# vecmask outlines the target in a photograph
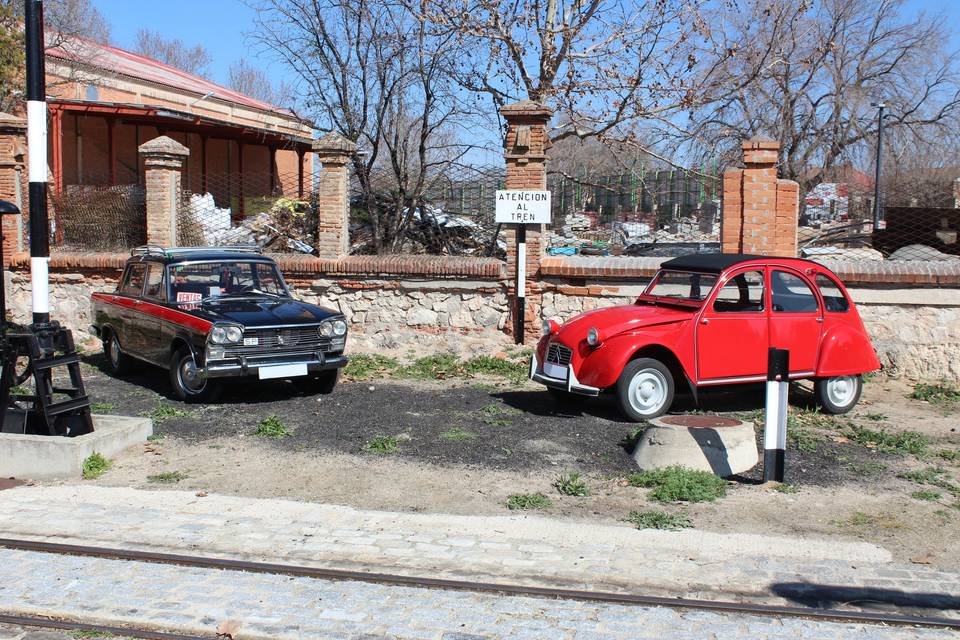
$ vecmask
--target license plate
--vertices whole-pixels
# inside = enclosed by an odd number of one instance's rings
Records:
[[[293,364],[289,365],[283,365],[260,367],[258,370],[259,379],[272,379],[305,376],[308,374],[308,369],[306,364]]]
[[[551,363],[544,363],[544,374],[550,377],[565,380],[567,379],[567,366],[558,365]]]
[[[257,337],[244,337],[243,340],[243,346],[257,346],[259,342]]]

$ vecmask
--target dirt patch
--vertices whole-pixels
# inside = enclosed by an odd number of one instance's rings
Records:
[[[550,395],[533,385],[512,385],[493,378],[428,382],[389,380],[344,383],[330,396],[302,395],[289,383],[233,385],[218,405],[196,408],[169,400],[164,373],[147,368],[126,380],[116,380],[87,365],[84,377],[96,403],[110,408],[102,413],[154,414],[161,437],[123,454],[97,483],[145,488],[168,487],[258,497],[282,497],[376,509],[474,514],[504,514],[511,494],[542,492],[552,499],[548,515],[594,521],[623,521],[632,510],[655,508],[688,516],[697,528],[716,531],[790,535],[813,538],[858,538],[888,547],[898,559],[955,568],[960,562],[953,534],[960,519],[960,497],[943,488],[897,477],[907,472],[942,467],[941,482],[960,483],[956,453],[960,444],[954,412],[909,398],[911,387],[903,382],[877,379],[866,384],[862,404],[849,416],[827,417],[813,411],[809,386],[795,385],[791,391],[791,438],[786,455],[787,489],[759,484],[759,469],[731,481],[727,498],[709,504],[663,505],[648,500],[648,490],[628,486],[623,477],[636,470],[628,453],[637,427],[622,420],[609,397],[558,405]],[[685,398],[676,409],[745,418],[755,417],[763,402],[763,386],[711,392],[702,396],[698,407]],[[923,436],[923,455],[910,454],[857,436],[859,429],[898,435],[909,429]],[[552,485],[559,474],[575,471],[585,475],[589,491],[587,497],[561,496]],[[274,415],[290,435],[276,438],[254,437],[258,424]],[[376,435],[393,440],[391,447],[369,447]],[[938,494],[934,500],[911,497],[921,491]]]

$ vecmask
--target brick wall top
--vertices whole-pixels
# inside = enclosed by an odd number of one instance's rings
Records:
[[[467,278],[499,280],[505,277],[503,262],[495,258],[451,257],[422,255],[414,256],[349,256],[336,259],[322,259],[311,256],[282,255],[275,258],[284,273],[301,276],[345,275],[396,276],[421,276],[437,278]],[[50,270],[70,270],[122,269],[130,254],[124,253],[55,253],[51,255]],[[19,253],[11,258],[11,268],[28,269],[30,264],[29,254]]]
[[[503,116],[508,120],[516,118],[534,118],[541,119],[545,121],[549,120],[553,114],[553,109],[548,106],[528,100],[525,100],[503,106],[500,111]]]
[[[159,136],[140,145],[138,148],[139,153],[147,155],[151,155],[155,154],[160,155],[189,156],[191,151],[180,143],[167,136]]]
[[[932,287],[960,287],[960,260],[939,262],[905,261],[842,261],[825,259],[817,261],[835,272],[845,285],[916,285]],[[634,278],[649,278],[655,273],[661,263],[670,258],[646,257],[599,257],[577,256],[563,257],[551,256],[544,259],[541,265],[541,274],[548,277],[566,277],[620,280]]]
[[[0,131],[4,132],[15,131],[21,131],[27,129],[27,123],[25,119],[6,113],[0,111]]]

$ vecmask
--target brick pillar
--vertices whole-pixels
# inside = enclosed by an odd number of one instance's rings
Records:
[[[501,109],[507,128],[504,146],[506,169],[505,189],[528,190],[546,190],[546,153],[550,146],[547,126],[554,111],[549,107],[529,101],[523,101],[505,106]],[[542,289],[539,273],[545,250],[544,244],[545,238],[544,225],[526,225],[526,312],[524,320],[526,343],[536,342],[541,333]],[[507,249],[507,269],[511,302],[511,321],[507,326],[507,330],[512,330],[516,309],[515,285],[517,269],[516,240],[516,230],[514,225],[508,225],[505,234]]]
[[[766,255],[797,256],[797,235],[799,204],[799,185],[795,182],[777,178],[776,165],[778,159],[779,143],[768,139],[754,138],[743,143],[744,169],[728,169],[723,175],[723,212],[721,226],[721,238],[722,252]]]
[[[336,258],[349,254],[349,172],[348,165],[357,145],[335,132],[330,132],[315,142],[312,150],[318,154],[318,159],[322,166],[319,176],[318,193],[318,213],[317,248],[319,257]]]
[[[167,136],[160,136],[139,146],[139,153],[144,160],[145,170],[147,243],[167,247],[177,246],[177,218],[180,211],[182,170],[185,159],[189,156],[189,149]]]
[[[0,199],[14,203],[23,211],[28,210],[27,191],[24,187],[26,168],[26,120],[0,112]],[[16,216],[2,216],[3,248],[4,267],[9,266],[12,255],[23,250],[23,231],[24,227],[23,214]]]

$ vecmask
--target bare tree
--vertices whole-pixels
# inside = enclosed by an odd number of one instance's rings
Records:
[[[149,29],[141,29],[137,32],[134,50],[138,54],[158,60],[164,63],[195,75],[206,76],[209,72],[209,67],[212,62],[212,56],[202,45],[188,46],[179,38],[169,39],[157,32]]]
[[[369,0],[255,0],[258,26],[252,37],[289,65],[298,78],[299,99],[322,128],[336,132],[359,145],[351,165],[372,225],[374,250],[379,253],[398,250],[410,230],[428,189],[469,148],[458,129],[470,125],[462,95],[449,73],[459,54],[452,34],[434,34],[424,16],[401,5]]]
[[[747,9],[715,15],[715,20],[728,23],[743,45],[736,56],[724,60],[722,76],[732,82],[746,74],[757,79],[740,92],[698,111],[691,133],[709,153],[716,149],[736,150],[740,141],[759,134],[772,137],[781,143],[780,174],[799,181],[808,190],[835,166],[849,163],[870,166],[877,132],[877,108],[871,104],[884,101],[888,107],[885,128],[894,149],[926,142],[956,130],[960,108],[957,54],[947,50],[948,34],[940,15],[907,17],[903,0],[754,0]]]
[[[101,12],[88,0],[45,0],[44,5],[44,24],[48,31],[53,33],[55,39],[63,39],[69,37],[78,37],[100,43],[106,43],[110,41],[111,29],[110,24]],[[48,42],[48,46],[54,43]]]
[[[249,64],[246,59],[242,58],[230,66],[229,71],[228,86],[233,89],[243,94],[273,105],[280,106],[287,105],[293,98],[293,86],[282,80],[278,85],[274,84],[263,70]]]

